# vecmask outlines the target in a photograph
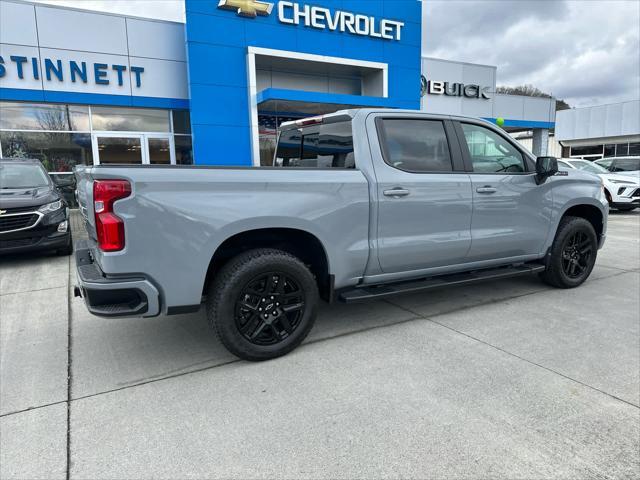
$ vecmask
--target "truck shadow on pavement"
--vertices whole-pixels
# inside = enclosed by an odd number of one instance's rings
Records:
[[[101,319],[88,313],[80,298],[72,298],[70,303],[72,320],[73,399],[110,391],[239,362],[250,366],[229,353],[219,342],[207,323],[204,305],[198,313],[150,318]],[[517,297],[547,289],[535,277],[513,279],[470,287],[399,296],[389,301],[378,301],[360,304],[322,304],[317,322],[304,344],[308,344],[388,326],[493,302],[500,299]]]

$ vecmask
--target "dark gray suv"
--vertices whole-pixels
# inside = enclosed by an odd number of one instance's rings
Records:
[[[67,202],[42,165],[38,160],[20,159],[0,159],[0,254],[4,254],[32,250],[54,250],[61,255],[69,255],[72,251],[72,243]]]

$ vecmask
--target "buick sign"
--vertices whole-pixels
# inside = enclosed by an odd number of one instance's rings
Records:
[[[454,82],[451,82],[428,80],[423,75],[421,78],[421,97],[426,94],[435,95],[440,95],[471,98],[486,99],[491,99],[490,94],[490,86],[482,87],[476,84],[466,84]]]

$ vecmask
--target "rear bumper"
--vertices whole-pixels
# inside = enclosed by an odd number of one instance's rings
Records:
[[[75,246],[76,271],[78,284],[75,290],[75,294],[82,297],[90,313],[103,317],[150,317],[157,316],[160,312],[160,296],[156,287],[147,279],[139,275],[133,275],[129,277],[110,277],[104,274],[94,261],[86,240],[79,240]]]
[[[626,199],[620,199],[620,198],[616,201],[612,202],[612,206],[615,208],[620,207],[626,208],[635,207],[640,207],[640,198]],[[624,200],[625,201],[620,201],[620,200]]]

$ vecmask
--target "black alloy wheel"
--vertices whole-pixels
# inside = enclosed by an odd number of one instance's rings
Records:
[[[589,267],[589,261],[593,252],[593,248],[591,240],[584,231],[576,231],[573,235],[569,236],[565,244],[562,254],[562,267],[564,272],[569,278],[576,279],[581,277]]]
[[[241,358],[252,361],[268,360],[284,355],[296,348],[306,337],[312,328],[316,318],[319,299],[318,287],[315,277],[306,265],[298,258],[285,251],[264,248],[247,251],[229,260],[217,273],[207,289],[207,314],[209,322],[223,345],[232,353]]]
[[[546,259],[546,270],[539,276],[549,285],[560,288],[573,288],[582,284],[590,275],[594,267],[597,257],[598,239],[594,227],[587,219],[580,217],[565,216],[560,222],[554,241]]]
[[[234,319],[238,330],[246,340],[256,345],[264,346],[277,344],[285,340],[297,329],[304,314],[306,302],[304,292],[298,285],[294,278],[278,271],[271,271],[259,275],[248,283],[241,292],[236,302]]]

